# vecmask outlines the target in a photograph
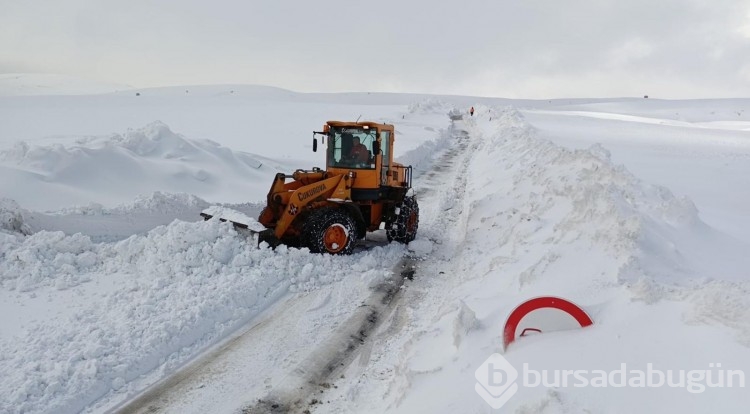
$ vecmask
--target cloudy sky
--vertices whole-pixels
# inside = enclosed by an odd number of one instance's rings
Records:
[[[246,83],[272,85],[299,91],[377,91],[438,93],[523,98],[649,96],[666,98],[750,96],[750,0],[437,0],[426,1],[391,0],[245,1],[71,0],[0,0],[0,73],[57,73],[141,87],[174,85]]]

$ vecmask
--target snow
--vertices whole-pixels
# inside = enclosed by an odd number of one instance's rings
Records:
[[[420,200],[444,214],[427,215],[421,236],[440,241],[431,257],[443,259],[423,264],[406,294],[422,300],[399,333],[377,343],[369,366],[351,366],[344,375],[350,380],[337,382],[338,390],[325,396],[333,401],[323,412],[372,411],[398,411],[476,412],[488,409],[473,391],[473,372],[492,352],[503,352],[501,334],[505,316],[522,300],[549,293],[581,303],[594,317],[595,326],[582,331],[540,335],[515,342],[503,355],[518,368],[527,362],[537,369],[615,369],[621,361],[634,365],[652,362],[663,368],[708,368],[713,361],[740,370],[750,366],[746,350],[749,325],[743,322],[748,304],[747,244],[706,225],[691,200],[674,196],[668,189],[643,182],[622,166],[614,164],[602,144],[572,151],[539,138],[535,129],[513,108],[489,111],[485,120],[465,121],[470,138],[465,158],[454,162],[468,170],[454,169],[454,177],[436,188],[424,181],[429,198]],[[698,398],[683,398],[686,391],[667,390],[638,394],[638,390],[588,388],[548,390],[522,387],[504,409],[520,412],[577,412],[581,410],[670,411],[724,411],[746,406],[749,401],[743,389],[726,389]]]
[[[7,396],[0,407],[5,411],[34,412],[68,412],[79,411],[112,389],[116,391],[134,379],[158,369],[167,372],[182,363],[196,351],[232,331],[288,292],[315,288],[344,278],[350,269],[342,263],[352,259],[323,255],[310,255],[307,250],[255,248],[250,241],[238,236],[230,224],[211,220],[192,223],[178,221],[154,229],[144,236],[133,236],[120,242],[93,244],[88,237],[78,234],[67,236],[60,232],[40,232],[27,237],[9,236],[3,241],[2,288],[20,302],[17,312],[30,304],[22,298],[48,296],[48,300],[64,306],[67,301],[54,293],[60,290],[75,290],[76,295],[87,298],[85,303],[76,303],[76,310],[61,318],[55,317],[27,321],[19,336],[2,336],[0,365],[7,376],[0,394]],[[365,272],[386,277],[387,264],[400,254],[396,245],[361,252],[356,259],[372,263]]]
[[[267,229],[263,225],[256,220],[238,211],[226,207],[218,206],[211,206],[201,212],[205,214],[214,217],[230,221],[231,222],[243,224],[247,226],[249,230],[259,232]]]
[[[85,95],[101,93],[110,93],[130,89],[130,86],[103,82],[98,82],[66,75],[54,74],[4,73],[0,75],[0,96],[24,96],[47,95]]]
[[[0,152],[0,168],[8,179],[0,183],[0,191],[13,195],[15,200],[30,208],[56,210],[61,207],[92,202],[103,204],[125,203],[140,195],[167,189],[171,192],[185,192],[210,197],[220,194],[223,202],[238,202],[249,201],[241,194],[256,193],[269,184],[259,179],[277,172],[275,168],[265,165],[259,158],[247,153],[233,151],[209,140],[189,140],[173,132],[162,122],[154,122],[144,127],[105,137],[80,137],[72,144],[31,145],[21,141],[9,149]]]
[[[259,86],[224,85],[134,90],[102,95],[0,96],[0,335],[0,412],[29,413],[107,412],[175,373],[186,376],[154,406],[165,412],[234,412],[298,386],[309,386],[309,372],[340,354],[336,337],[349,338],[347,322],[402,271],[414,271],[413,280],[404,279],[394,305],[335,376],[321,379],[313,397],[325,403],[301,407],[319,413],[366,412],[486,412],[490,407],[474,392],[474,372],[492,353],[499,352],[518,369],[619,369],[621,362],[640,369],[651,363],[662,369],[705,369],[713,363],[750,373],[750,258],[749,181],[750,173],[750,100],[591,99],[539,101],[395,94],[305,94]],[[199,218],[207,208],[252,222],[257,217],[275,173],[321,165],[321,154],[312,152],[308,134],[329,119],[360,117],[396,125],[396,157],[415,168],[415,192],[420,205],[420,233],[407,247],[385,243],[382,230],[371,234],[352,256],[311,255],[306,249],[259,247],[227,223]],[[504,408],[510,412],[624,411],[629,412],[738,412],[750,404],[744,388],[711,389],[696,395],[681,389],[521,387]],[[580,304],[594,319],[593,327],[524,337],[503,350],[502,327],[506,317],[522,300],[541,295],[560,296]],[[190,365],[211,354],[212,365]],[[293,395],[306,402],[313,396]]]
[[[11,199],[2,198],[0,201],[0,231],[21,233],[25,234],[29,234],[31,231],[28,225],[24,220],[23,212],[18,203]]]

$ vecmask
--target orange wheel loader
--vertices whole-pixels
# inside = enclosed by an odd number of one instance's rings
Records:
[[[305,247],[316,253],[351,254],[356,241],[365,237],[366,232],[378,230],[383,222],[389,241],[407,243],[414,240],[418,229],[419,209],[415,196],[409,194],[412,178],[412,167],[393,162],[395,134],[394,125],[371,122],[354,122],[328,121],[320,132],[313,132],[313,152],[318,150],[319,139],[326,152],[326,168],[300,169],[289,175],[281,173],[276,175],[267,196],[267,203],[257,220],[266,229],[260,232],[259,240],[267,242],[273,246],[283,243],[290,246]],[[211,219],[211,214],[201,213],[204,218]],[[247,224],[235,223],[247,229]]]

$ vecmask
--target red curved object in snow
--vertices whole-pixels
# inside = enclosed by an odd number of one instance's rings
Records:
[[[570,315],[583,327],[589,326],[593,324],[592,320],[584,310],[577,305],[564,299],[556,297],[539,297],[528,300],[517,307],[512,311],[507,320],[504,328],[503,339],[504,346],[507,350],[508,345],[515,340],[515,333],[520,322],[526,315],[535,310],[545,308],[552,308],[562,310]],[[541,333],[541,329],[527,328],[524,332],[532,330]]]

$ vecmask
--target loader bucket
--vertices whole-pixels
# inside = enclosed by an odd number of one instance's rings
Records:
[[[229,208],[218,206],[212,206],[200,212],[200,216],[207,220],[214,218],[218,218],[221,222],[230,222],[236,228],[237,232],[255,240],[257,245],[264,241],[274,248],[281,243],[275,236],[273,229],[268,229],[257,221],[238,211]]]

